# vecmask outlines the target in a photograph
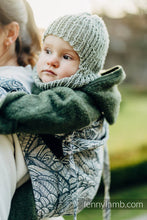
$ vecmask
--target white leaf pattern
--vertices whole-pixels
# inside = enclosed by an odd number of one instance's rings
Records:
[[[84,208],[87,201],[91,201],[94,197],[97,192],[100,182],[102,174],[103,164],[103,146],[106,142],[108,137],[108,127],[106,122],[102,119],[85,128],[75,132],[71,135],[66,136],[63,142],[63,152],[65,156],[60,160],[54,156],[48,147],[44,144],[42,139],[38,135],[22,134],[24,133],[18,134],[19,139],[24,155],[29,171],[31,178],[36,206],[37,214],[39,219],[46,217],[59,216],[67,214],[73,214],[77,207],[78,212]]]

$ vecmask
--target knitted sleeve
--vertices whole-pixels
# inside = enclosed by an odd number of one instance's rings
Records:
[[[92,99],[86,93],[79,91],[75,91],[69,88],[65,87],[59,87],[51,90],[44,91],[37,95],[29,95],[22,92],[15,92],[7,95],[7,97],[0,104],[0,133],[6,134],[20,132],[36,133],[43,134],[48,133],[52,134],[59,133],[67,133],[71,132],[76,129],[84,127],[90,124],[94,120],[98,119],[100,115],[99,111],[95,106]]]

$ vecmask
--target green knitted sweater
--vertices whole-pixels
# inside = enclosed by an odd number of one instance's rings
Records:
[[[104,72],[101,77],[78,90],[74,90],[64,87],[55,88],[47,91],[41,91],[34,86],[34,94],[30,95],[20,92],[8,94],[6,98],[0,103],[0,133],[7,134],[17,132],[44,133],[48,133],[52,134],[59,133],[69,133],[76,129],[89,125],[93,121],[99,118],[102,113],[110,125],[115,122],[118,115],[121,98],[120,94],[116,86],[123,81],[125,77],[125,74],[121,66],[117,66]],[[9,220],[35,220],[36,218],[35,207],[30,180],[29,182],[20,187],[16,192],[13,199]]]

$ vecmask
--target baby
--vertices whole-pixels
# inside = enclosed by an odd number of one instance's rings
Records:
[[[58,86],[67,86],[73,88],[78,88],[89,83],[91,81],[98,78],[98,73],[103,67],[106,56],[108,50],[109,40],[108,33],[105,25],[102,19],[95,15],[91,15],[87,13],[82,13],[84,14],[66,16],[56,19],[47,29],[44,34],[43,41],[43,48],[41,53],[37,64],[37,68],[38,76],[36,76],[35,82],[42,87],[46,89]]]
[[[44,198],[51,206],[49,198],[52,197],[56,198],[53,203],[53,207],[58,206],[56,210],[60,210],[60,203],[64,207],[70,207],[67,212],[63,210],[62,214],[74,214],[74,218],[75,220],[78,207],[83,207],[86,199],[94,196],[96,192],[101,178],[103,163],[103,145],[107,138],[107,127],[103,119],[103,115],[97,120],[85,128],[75,131],[71,134],[58,134],[54,136],[50,135],[42,135],[43,140],[57,157],[50,159],[45,164],[43,157],[45,151],[46,158],[51,158],[50,153],[41,144],[29,146],[30,152],[30,161],[28,161],[28,166],[36,194],[36,199],[40,189],[40,184],[48,189],[49,199],[45,193],[40,193],[40,198],[44,197]],[[42,51],[39,57],[34,78],[36,87],[42,90],[46,90],[57,87],[61,87],[79,88],[99,78],[99,71],[102,70],[108,49],[109,41],[108,33],[105,25],[103,21],[100,17],[86,13],[64,16],[57,19],[48,27],[44,34]],[[40,174],[42,169],[46,170],[46,181],[44,177],[41,184],[41,177],[34,176],[34,172],[38,170]],[[37,198],[36,201],[38,213],[44,215],[41,206]],[[60,164],[60,173],[54,175],[54,171],[56,164]],[[36,146],[38,150],[37,155],[33,160],[35,160],[33,167],[31,159],[36,152]],[[69,162],[66,157],[61,161],[56,159],[64,155],[65,156],[69,155]],[[71,191],[70,192],[68,184],[72,185],[71,180],[76,182]],[[52,190],[52,187],[56,189],[56,186],[60,188],[61,192],[55,196],[57,190]],[[60,182],[57,182],[56,175],[60,175]],[[68,197],[70,193],[72,195],[70,201]],[[51,214],[53,211],[52,209],[47,212]],[[93,188],[90,182],[93,181],[94,186]],[[73,204],[73,209],[71,212],[71,204]],[[75,164],[72,156],[74,153]],[[59,204],[56,204],[57,197]],[[39,169],[37,164],[41,164]],[[78,153],[84,150],[84,153]],[[42,154],[42,160],[40,156],[38,156]],[[87,171],[83,170],[87,167]],[[98,166],[100,170],[96,170]],[[67,194],[63,194],[65,190]],[[93,161],[93,156],[96,159]],[[69,174],[71,171],[71,177]],[[59,187],[60,183],[62,187]],[[40,179],[38,183],[38,178]]]

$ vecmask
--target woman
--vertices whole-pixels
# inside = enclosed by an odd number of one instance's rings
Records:
[[[1,0],[0,3],[0,30],[1,34],[0,49],[0,70],[1,96],[2,100],[6,96],[7,92],[19,91],[23,91],[27,93],[31,92],[32,79],[31,72],[31,68],[28,64],[32,66],[36,63],[36,55],[40,49],[39,38],[32,14],[32,12],[27,2],[22,0],[13,0],[5,2]],[[1,186],[0,209],[1,220],[8,219],[9,212],[12,198],[15,192],[16,188],[20,186],[29,179],[28,171],[24,161],[20,145],[19,144],[17,134],[11,135],[0,135],[1,142],[0,147],[0,174]],[[73,97],[76,102],[74,110],[71,114],[73,120],[80,119],[79,124],[69,120],[70,111],[68,115],[64,114],[63,121],[68,119],[68,127],[63,131],[70,131],[87,125],[92,121],[100,116],[100,112],[94,107],[91,106],[93,102],[89,96],[82,92],[78,91],[77,93],[69,89],[69,95],[64,97],[64,101],[70,101],[71,104]],[[30,181],[24,185],[24,192],[21,187],[18,192],[14,197],[14,210],[12,206],[9,219],[36,219],[34,203],[32,196]],[[41,101],[45,100],[45,104],[47,105],[45,96],[49,102],[50,97],[50,93],[59,95],[55,89],[52,91],[47,91],[43,93]],[[27,199],[32,204],[31,209],[23,212],[24,204],[24,199],[22,202],[22,192],[25,199]],[[37,117],[37,124],[40,129],[41,130],[37,131],[41,133],[42,124]],[[48,131],[49,123],[46,123],[45,128],[46,132]],[[62,88],[62,91],[66,93],[68,88]],[[58,126],[58,132],[64,132],[60,130],[60,126]],[[84,107],[80,104],[83,99]],[[40,103],[38,99],[38,106]],[[83,118],[83,111],[85,116]],[[90,88],[88,88],[89,92]]]
[[[31,89],[32,79],[32,72],[31,67],[35,65],[36,60],[36,56],[40,49],[40,39],[38,31],[34,21],[33,15],[31,9],[26,1],[1,1],[0,2],[0,72],[1,70],[0,78],[0,82],[4,84],[4,80],[3,74],[7,74],[6,88],[1,90],[1,97],[5,96],[7,92],[7,88],[17,90],[23,90],[27,89],[30,93]],[[23,184],[28,178],[27,171],[19,145],[17,145],[17,135],[11,135],[7,136],[1,135],[0,137],[1,141],[0,152],[1,162],[0,180],[4,179],[5,186],[2,190],[1,198],[0,203],[0,211],[1,219],[7,219],[10,207],[10,202],[15,191],[16,187],[16,183]],[[21,161],[23,172],[24,177],[26,173],[26,180],[21,177],[19,168],[20,164],[18,161]],[[16,144],[15,149],[9,145],[13,140]],[[16,73],[16,79],[21,79],[13,81],[13,78]],[[5,162],[9,160],[9,163]],[[28,66],[29,64],[32,66]],[[18,84],[15,82],[19,82]],[[12,171],[15,170],[15,172]]]

